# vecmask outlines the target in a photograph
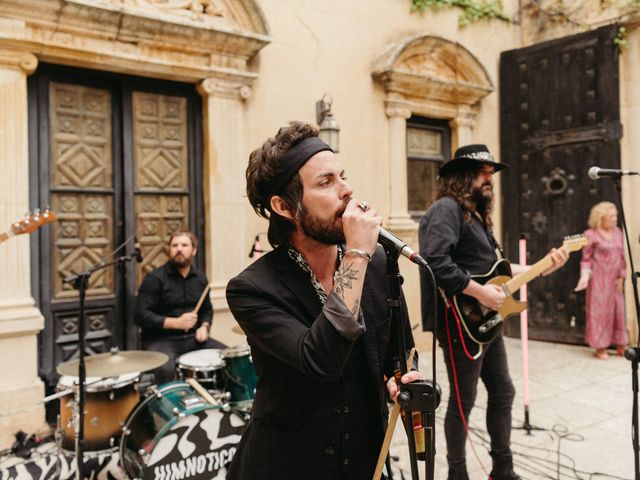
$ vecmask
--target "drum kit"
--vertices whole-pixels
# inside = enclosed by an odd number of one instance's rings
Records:
[[[140,387],[141,373],[159,367],[169,358],[163,353],[147,351],[114,351],[85,357],[86,370],[84,421],[84,448],[89,452],[111,451],[119,454],[120,466],[129,478],[164,478],[176,471],[182,472],[180,478],[213,478],[230,463],[250,416],[257,379],[248,345],[243,345],[225,349],[204,349],[186,353],[177,359],[176,380],[162,385],[150,385],[141,396]],[[73,451],[79,425],[78,404],[78,359],[58,366],[57,371],[61,375],[57,388],[58,392],[45,398],[45,402],[60,398],[60,412],[56,436],[59,449],[68,452]]]

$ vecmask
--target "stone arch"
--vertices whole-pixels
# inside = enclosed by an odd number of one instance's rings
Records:
[[[416,35],[402,40],[392,45],[375,60],[372,72],[373,77],[385,90],[385,112],[389,120],[389,146],[390,198],[388,226],[402,235],[414,235],[417,226],[408,213],[406,140],[406,121],[413,113],[433,118],[448,120],[451,127],[453,147],[471,142],[471,134],[475,119],[477,105],[483,98],[494,90],[494,86],[484,66],[470,51],[460,44],[440,37],[428,35]]]
[[[405,100],[421,111],[437,109],[442,110],[438,117],[450,117],[460,110],[460,106],[471,107],[495,89],[485,68],[473,54],[462,45],[436,36],[420,35],[407,38],[393,45],[380,56],[375,63],[373,76],[384,88],[388,95],[397,100]],[[430,107],[427,103],[436,105]]]

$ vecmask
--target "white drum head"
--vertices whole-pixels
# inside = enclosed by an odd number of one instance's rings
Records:
[[[114,377],[103,378],[99,377],[86,377],[86,392],[96,392],[116,389],[121,388],[134,382],[140,376],[140,372],[134,372]],[[75,376],[61,376],[58,382],[58,390],[62,390],[70,388],[78,384],[79,377]]]
[[[224,366],[224,361],[220,350],[216,349],[203,349],[194,351],[181,355],[178,359],[178,363],[179,367],[185,367],[196,370],[203,369],[216,369]]]
[[[250,347],[246,344],[242,344],[222,350],[222,354],[223,358],[234,358],[246,356],[250,355]]]

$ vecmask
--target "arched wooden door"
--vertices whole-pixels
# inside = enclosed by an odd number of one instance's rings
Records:
[[[200,99],[193,85],[156,81],[47,65],[42,65],[29,83],[31,175],[34,186],[32,204],[49,204],[59,217],[46,234],[34,239],[33,250],[37,256],[32,274],[34,291],[45,318],[45,327],[39,338],[39,370],[50,391],[57,381],[55,366],[78,356],[78,292],[63,281],[65,277],[132,251],[134,235],[142,246],[143,262],[101,270],[91,276],[86,303],[86,355],[104,352],[112,348],[137,349],[137,331],[132,316],[136,289],[145,273],[165,262],[167,258],[166,242],[170,231],[186,225],[202,237],[203,227],[201,120]],[[203,266],[204,256],[202,251],[197,261]],[[122,250],[114,251],[126,242]]]

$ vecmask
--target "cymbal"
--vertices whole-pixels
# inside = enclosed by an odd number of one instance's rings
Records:
[[[152,351],[113,351],[89,356],[85,358],[86,376],[97,377],[111,377],[134,372],[141,372],[153,369],[162,365],[168,360],[168,356],[164,353]],[[79,359],[77,359],[58,365],[57,370],[60,375],[78,376]]]

